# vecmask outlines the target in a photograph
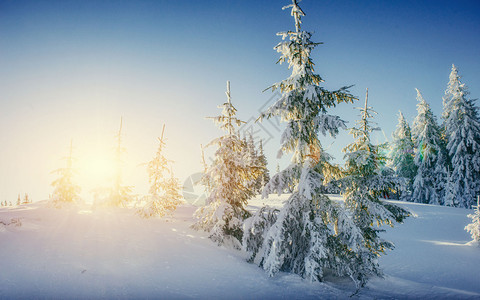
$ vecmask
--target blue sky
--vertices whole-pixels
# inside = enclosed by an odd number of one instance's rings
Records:
[[[161,134],[161,126],[166,123],[167,154],[175,163],[174,169],[182,182],[188,175],[200,171],[200,144],[205,144],[221,133],[206,117],[218,114],[217,106],[225,100],[225,81],[231,80],[233,102],[241,118],[247,121],[257,117],[260,109],[276,96],[262,90],[290,75],[287,67],[274,64],[279,56],[272,48],[280,41],[275,32],[292,29],[293,21],[288,12],[280,9],[290,1],[8,1],[0,1],[0,199],[13,201],[19,193],[30,193],[35,200],[45,199],[52,190],[49,184],[55,177],[49,173],[60,166],[71,138],[82,169],[79,180],[85,182],[85,196],[93,184],[85,170],[87,160],[109,155],[120,117],[124,118],[124,136],[126,149],[125,183],[135,185],[139,194],[146,192],[146,174],[140,164],[151,159],[156,149],[156,137]],[[396,125],[398,110],[402,110],[409,121],[413,121],[416,111],[415,88],[419,88],[437,116],[441,114],[441,101],[452,63],[456,64],[470,89],[472,98],[480,98],[480,3],[476,1],[326,1],[304,0],[301,5],[307,15],[303,20],[303,29],[314,32],[313,40],[323,42],[313,53],[316,70],[324,79],[326,88],[335,89],[345,85],[356,85],[350,90],[363,100],[365,89],[369,87],[370,103],[378,113],[376,120],[384,132],[377,135],[377,141],[382,142],[389,138]],[[275,122],[255,126],[259,136],[269,140],[266,147],[271,169],[275,170],[280,128]],[[323,144],[340,162],[343,155],[340,150],[351,140],[347,133],[342,133],[336,141],[325,139]],[[353,105],[342,105],[333,111],[352,124],[357,116]]]

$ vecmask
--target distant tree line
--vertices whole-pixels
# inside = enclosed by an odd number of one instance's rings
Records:
[[[440,124],[419,90],[417,88],[417,115],[414,120],[411,128],[402,113],[399,113],[398,124],[393,136],[391,145],[390,166],[398,177],[405,178],[406,182],[405,189],[396,193],[398,197],[404,200],[422,203],[471,208],[476,204],[476,196],[480,194],[480,121],[475,99],[468,98],[469,93],[466,85],[461,82],[457,67],[453,64],[443,99],[443,111]]]
[[[15,205],[13,202],[5,200],[1,202],[0,201],[0,206],[5,206],[3,207],[10,206],[17,206],[19,205],[32,203],[32,201],[28,194],[26,193],[25,192],[23,199],[21,197],[19,193],[18,196],[16,203],[15,201]]]

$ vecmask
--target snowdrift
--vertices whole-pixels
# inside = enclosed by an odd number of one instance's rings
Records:
[[[173,216],[160,219],[143,219],[134,214],[133,209],[93,209],[89,205],[56,209],[48,206],[45,201],[14,207],[0,208],[0,298],[116,298],[157,298],[176,299],[199,298],[259,299],[286,298],[304,299],[313,298],[347,298],[356,290],[349,279],[330,278],[325,283],[309,283],[296,275],[283,273],[270,279],[258,266],[246,262],[242,253],[218,246],[208,239],[207,234],[191,230],[192,215],[196,207],[188,205],[181,205]],[[394,228],[386,228],[385,237],[396,244],[396,249],[380,259],[385,274],[384,278],[374,278],[353,298],[480,298],[480,281],[477,276],[480,263],[480,247],[470,243],[470,235],[462,228],[470,222],[466,215],[471,212],[463,209],[398,202],[394,202],[414,212],[415,216],[407,219],[405,223]],[[281,206],[285,197],[274,196],[270,199],[253,199],[248,207],[252,210],[262,205]]]

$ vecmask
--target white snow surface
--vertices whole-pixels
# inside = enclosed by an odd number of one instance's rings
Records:
[[[192,216],[197,207],[182,204],[171,217],[143,219],[134,214],[134,209],[93,209],[89,206],[80,206],[57,209],[48,206],[45,201],[32,204],[0,208],[0,299],[36,298],[127,299],[151,298],[174,299],[306,299],[314,298],[333,299],[349,298],[355,291],[354,284],[347,278],[329,278],[323,283],[311,283],[294,274],[280,273],[271,279],[259,266],[246,262],[242,252],[218,246],[209,239],[207,234],[189,228],[193,223]],[[470,242],[470,235],[463,229],[470,221],[467,216],[470,210],[422,204],[392,201],[410,210],[415,215],[394,228],[387,227],[384,236],[396,244],[396,249],[379,259],[385,274],[384,278],[372,278],[367,285],[351,298],[363,299],[444,298],[480,299],[480,279],[477,274],[480,264],[480,246]],[[288,196],[284,195],[250,201],[249,208],[253,210],[265,204],[279,207]]]

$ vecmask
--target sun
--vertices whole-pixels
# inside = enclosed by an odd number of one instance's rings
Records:
[[[90,178],[95,181],[100,181],[107,180],[111,178],[113,174],[114,165],[110,158],[103,157],[94,157],[86,162],[85,166],[85,170]]]
[[[83,190],[89,192],[96,188],[102,187],[106,187],[110,186],[115,172],[115,164],[111,156],[105,153],[93,153],[89,155],[82,158],[78,163],[78,177]]]

